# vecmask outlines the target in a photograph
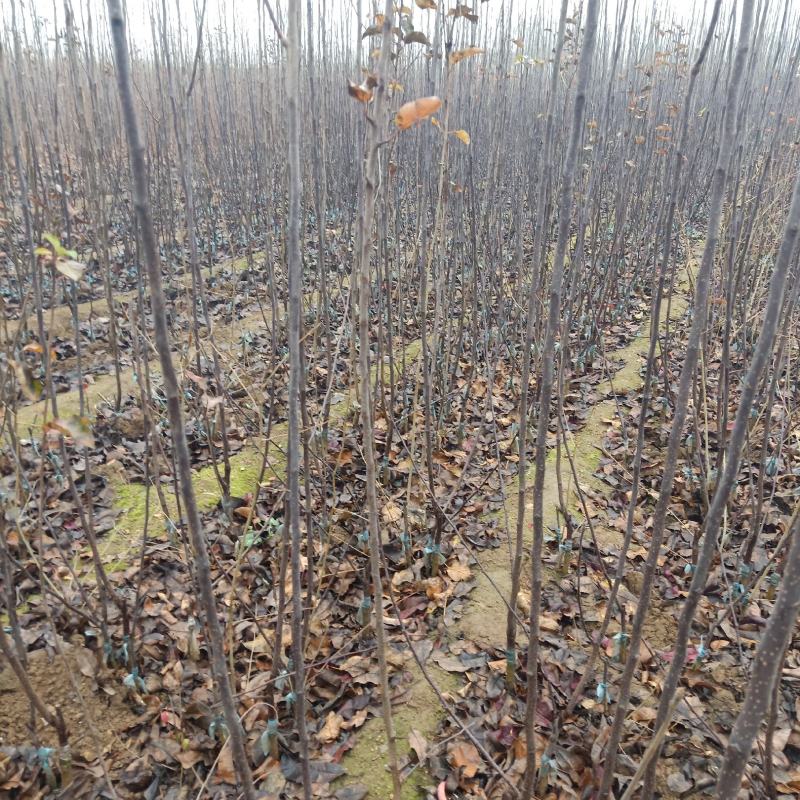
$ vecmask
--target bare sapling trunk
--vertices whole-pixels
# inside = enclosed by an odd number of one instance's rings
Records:
[[[191,461],[184,427],[180,388],[172,358],[165,302],[157,244],[148,195],[147,174],[143,145],[134,104],[125,20],[120,0],[107,0],[117,74],[117,82],[129,152],[134,205],[143,247],[144,262],[150,288],[156,347],[162,372],[178,477],[180,496],[185,512],[195,560],[194,566],[207,628],[212,672],[218,688],[228,731],[234,765],[246,800],[255,800],[256,794],[244,743],[244,732],[237,712],[234,694],[225,664],[223,632],[217,613],[208,552],[191,477]]]
[[[544,269],[544,264],[539,264],[531,271],[528,301],[528,312],[523,349],[519,411],[519,451],[518,474],[517,517],[511,579],[510,604],[506,624],[506,674],[509,687],[514,686],[516,667],[516,606],[519,593],[524,543],[525,503],[527,488],[527,456],[530,376],[536,317],[538,285],[538,276]],[[549,185],[553,130],[553,109],[555,105],[567,17],[567,0],[562,2],[548,98],[546,131],[545,131],[542,181],[545,186]],[[540,239],[544,236],[546,204],[546,199],[543,192],[539,202],[532,259],[538,262],[541,251]]]
[[[372,232],[376,199],[379,186],[379,149],[384,128],[385,81],[392,35],[393,7],[392,0],[387,0],[385,5],[381,47],[377,68],[374,104],[367,106],[363,169],[360,184],[359,214],[357,230],[357,256],[356,268],[358,292],[359,375],[363,449],[366,468],[366,483],[370,570],[373,595],[372,600],[380,677],[382,711],[387,741],[389,768],[392,776],[394,800],[400,800],[401,790],[386,656],[387,644],[384,623],[384,607],[381,568],[381,545],[377,493],[378,480],[373,423],[373,398],[370,382],[370,320],[369,315],[371,294],[370,271],[370,258],[373,242]]]
[[[300,30],[301,24],[300,1],[290,7],[287,31],[287,58],[286,75],[289,190],[289,213],[287,237],[289,296],[288,332],[290,369],[289,376],[287,475],[288,479],[288,506],[292,575],[292,655],[294,664],[295,722],[299,739],[304,799],[310,800],[312,790],[308,751],[308,737],[306,720],[304,628],[303,624],[300,481],[302,408],[301,387],[304,370],[301,337],[302,313],[302,297],[301,214],[300,118],[299,114],[300,92]],[[307,554],[310,570],[313,552]]]
[[[756,653],[745,699],[730,736],[716,787],[716,797],[720,800],[727,800],[738,795],[744,771],[748,763],[752,747],[767,709],[782,666],[785,652],[793,634],[800,609],[800,516],[793,525],[792,542],[787,558],[780,592]]]
[[[587,683],[591,678],[601,645],[615,610],[616,602],[627,564],[627,554],[633,539],[635,518],[639,494],[645,441],[646,424],[653,383],[652,378],[656,361],[656,349],[659,341],[661,310],[669,269],[677,201],[689,129],[689,121],[697,78],[707,55],[718,20],[721,0],[716,0],[706,37],[693,65],[683,107],[681,129],[670,186],[666,218],[662,236],[663,250],[654,298],[651,309],[651,326],[638,426],[624,541],[619,556],[613,585],[610,592],[605,615],[595,639],[589,661],[568,703],[567,713],[571,714],[577,704],[581,699]]]
[[[702,545],[695,565],[689,592],[682,607],[673,658],[662,692],[658,715],[655,724],[656,729],[666,720],[672,697],[677,689],[686,656],[694,616],[703,593],[718,544],[718,537],[724,512],[738,477],[741,460],[757,389],[772,353],[778,324],[782,314],[783,300],[800,224],[800,175],[796,180],[786,225],[770,283],[770,290],[764,316],[764,322],[756,343],[752,359],[742,384],[739,403],[725,458],[725,463],[705,519]],[[750,691],[757,682],[760,686],[763,672],[759,668],[763,661],[762,654],[757,656]],[[778,640],[773,632],[771,642],[774,647]],[[770,622],[775,619],[779,609],[777,605]],[[648,776],[648,794],[652,779]],[[790,582],[785,574],[784,586]]]
[[[738,46],[728,86],[720,144],[712,181],[706,241],[696,281],[693,316],[684,362],[681,370],[674,414],[664,464],[659,496],[654,514],[652,538],[643,576],[638,605],[631,629],[628,655],[618,690],[619,696],[606,752],[604,770],[598,797],[602,800],[609,794],[613,780],[613,774],[631,692],[633,676],[637,665],[644,623],[649,607],[678,460],[679,449],[683,434],[699,352],[708,314],[709,294],[715,255],[718,243],[730,161],[732,156],[738,110],[739,90],[749,49],[749,40],[753,8],[752,0],[744,0]]]
[[[586,95],[595,49],[599,8],[599,0],[588,0],[584,36],[579,63],[570,139],[562,176],[559,212],[558,233],[550,283],[548,313],[542,356],[542,370],[535,450],[535,467],[533,511],[532,577],[529,642],[526,666],[527,689],[525,727],[527,758],[523,792],[524,797],[532,797],[536,776],[535,719],[539,695],[538,672],[539,642],[539,622],[543,581],[542,556],[544,533],[544,485],[550,412],[554,378],[555,338],[560,326],[561,304],[565,262],[568,248],[573,207],[573,189],[586,100]]]

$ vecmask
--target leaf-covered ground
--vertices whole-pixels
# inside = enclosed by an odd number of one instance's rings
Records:
[[[31,650],[31,677],[49,702],[87,709],[94,731],[72,716],[69,728],[83,732],[73,745],[76,798],[105,780],[96,757],[101,754],[120,794],[157,797],[202,778],[209,792],[223,796],[235,778],[212,685],[186,550],[178,535],[167,430],[148,446],[138,383],[144,361],[128,346],[134,373],[119,411],[89,391],[89,404],[97,403],[90,448],[66,450],[79,479],[73,491],[93,508],[93,523],[118,602],[100,621],[87,545],[55,435],[22,436],[17,456],[26,474],[40,476],[8,542],[29,577],[16,581],[24,640]],[[519,661],[514,692],[507,686],[504,638],[509,536],[516,529],[517,362],[505,357],[459,361],[448,431],[433,453],[439,515],[434,514],[414,437],[423,417],[414,403],[421,347],[413,339],[395,352],[395,376],[382,369],[386,403],[375,421],[381,464],[381,514],[390,584],[385,587],[392,692],[407,797],[444,782],[448,796],[502,797],[505,785],[445,709],[461,721],[511,780],[518,780],[524,765],[524,652]],[[563,710],[585,666],[620,546],[648,327],[648,301],[645,297],[607,328],[590,361],[578,365],[562,400],[569,433],[548,458],[546,583],[541,629],[543,690],[536,718],[543,751],[550,732],[560,730],[559,746],[546,752],[551,767],[542,796],[577,796],[592,783],[614,699],[614,678],[619,669],[619,628],[610,628],[599,670],[573,714]],[[270,794],[296,793],[300,774],[292,716],[290,628],[276,641],[276,618],[293,591],[282,558],[285,429],[281,395],[269,392],[268,433],[253,411],[260,375],[259,330],[271,319],[250,307],[237,270],[221,270],[207,283],[230,379],[240,381],[243,405],[229,409],[233,499],[223,504],[212,465],[221,449],[202,420],[216,404],[209,365],[187,360],[183,369],[187,422],[218,599],[256,777]],[[326,470],[311,469],[309,511],[328,520],[327,535],[315,535],[303,559],[314,585],[307,628],[306,658],[315,787],[319,796],[385,796],[389,788],[374,639],[365,602],[364,481],[359,428],[350,412],[352,393],[344,380],[332,402],[327,440],[315,437],[313,453]],[[702,759],[720,747],[743,688],[742,656],[753,648],[746,631],[760,623],[759,606],[743,597],[729,607],[722,587],[702,613],[721,615],[718,635],[698,649],[677,718],[687,733],[671,743],[661,788],[675,796],[703,782]],[[632,754],[647,744],[660,677],[666,662],[703,499],[688,448],[673,506],[670,549],[660,572],[660,596],[652,611],[625,746]],[[646,551],[648,523],[670,409],[656,400],[647,434],[644,487],[621,600],[629,617],[636,603],[638,564]],[[25,702],[12,681],[5,681],[1,718],[5,737],[4,788],[17,793],[41,783],[44,767],[26,747]],[[783,495],[794,487],[768,484],[762,494],[774,508],[774,541],[787,526]],[[103,317],[84,323],[96,348],[85,351],[86,364],[103,366]],[[62,603],[55,642],[41,594],[43,582]],[[672,324],[680,328],[686,303],[679,292],[673,299]],[[48,530],[34,540],[30,533],[38,503]],[[57,373],[67,381],[74,362],[56,351]],[[20,411],[30,433],[39,425],[34,404]],[[680,338],[669,353],[671,375],[680,367]],[[743,475],[741,490],[748,497],[760,477]],[[233,309],[241,324],[236,337],[224,326]],[[437,525],[443,525],[440,557],[430,543]],[[159,403],[157,370],[152,362],[153,407]],[[102,647],[98,621],[110,631],[110,646]],[[780,786],[793,786],[788,757]],[[558,473],[569,518],[560,514]],[[567,537],[574,543],[567,560],[559,543]],[[41,743],[55,744],[49,731],[40,730]],[[519,610],[523,618],[529,607],[524,590]],[[610,688],[604,698],[595,691],[600,682]],[[719,585],[742,583],[720,574]],[[61,396],[76,403],[75,389]],[[789,729],[782,746],[793,747]],[[747,523],[732,519],[733,532]]]

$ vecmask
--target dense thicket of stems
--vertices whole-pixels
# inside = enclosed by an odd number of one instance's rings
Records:
[[[752,748],[767,710],[778,675],[783,666],[786,647],[791,639],[800,611],[800,526],[796,521],[792,535],[792,542],[787,556],[782,588],[758,648],[753,665],[753,676],[748,685],[747,693],[729,738],[716,786],[716,797],[720,800],[737,796],[740,790],[742,778],[749,762]]]
[[[677,465],[678,451],[682,440],[701,342],[706,326],[713,265],[720,235],[720,228],[739,111],[740,88],[749,51],[753,11],[753,0],[744,0],[735,57],[732,67],[722,112],[721,136],[710,190],[708,220],[704,248],[696,280],[692,324],[688,337],[675,400],[674,414],[665,456],[658,501],[655,509],[651,542],[635,615],[631,626],[630,645],[620,686],[614,720],[606,749],[606,758],[599,796],[604,799],[611,789],[619,744],[627,712],[634,672],[637,667],[643,627],[649,607],[657,563],[659,558]]]
[[[62,639],[94,649],[98,685],[122,681],[126,705],[170,710],[153,725],[177,767],[158,774],[165,793],[231,782],[249,798],[285,779],[284,794],[310,797],[371,735],[380,755],[369,794],[399,798],[409,773],[441,794],[543,796],[562,792],[652,797],[686,744],[671,718],[706,689],[719,663],[751,682],[728,748],[711,738],[707,783],[732,796],[766,713],[765,747],[748,773],[751,795],[774,794],[782,781],[779,731],[792,713],[780,664],[793,663],[797,518],[798,211],[800,16],[792,1],[717,0],[684,8],[665,2],[395,2],[162,0],[151,5],[56,2],[52,8],[9,0],[0,35],[0,585],[3,655],[41,737],[69,745],[73,735],[36,685],[36,663]],[[131,762],[99,754],[96,792],[123,793]],[[422,695],[445,709],[418,721],[429,747],[417,765],[404,733]],[[430,663],[469,663],[468,679],[449,692]],[[151,767],[153,743],[143,733],[129,750]],[[11,757],[23,772],[33,763],[17,740]],[[629,711],[659,706],[650,728]],[[571,746],[595,738],[590,757]],[[171,602],[172,617],[149,612]]]
[[[364,140],[364,155],[359,194],[360,200],[358,216],[356,241],[358,252],[355,268],[358,285],[358,369],[366,478],[367,520],[368,527],[370,576],[372,585],[372,601],[381,686],[381,702],[383,721],[386,733],[388,763],[392,778],[394,800],[400,800],[401,792],[387,663],[387,637],[385,632],[380,523],[377,494],[379,482],[374,443],[374,416],[373,395],[370,377],[370,310],[371,298],[370,255],[373,249],[373,228],[375,207],[380,178],[379,152],[384,126],[384,106],[386,94],[386,75],[391,43],[393,15],[393,0],[386,0],[382,28],[381,49],[374,76],[376,82],[374,104],[366,115],[366,130]]]
[[[508,612],[506,626],[506,643],[509,678],[513,678],[516,664],[516,615],[513,611],[516,607],[522,568],[528,465],[527,461],[528,441],[529,394],[532,352],[538,315],[534,313],[540,288],[538,284],[545,267],[538,260],[545,228],[547,208],[546,194],[538,197],[533,256],[537,263],[532,272],[528,296],[529,310],[522,347],[522,363],[520,376],[519,425],[519,472],[517,502],[517,522],[514,545],[514,555],[511,571],[511,607]],[[543,169],[542,182],[547,191],[551,182],[550,176],[554,126],[554,108],[560,72],[568,5],[567,1],[563,0],[559,17],[558,30],[547,99],[547,121],[545,129],[542,161]]]
[[[753,354],[740,388],[740,397],[725,456],[725,462],[704,520],[703,539],[695,565],[689,590],[681,611],[673,656],[664,685],[655,724],[656,729],[666,722],[684,664],[694,617],[706,584],[714,555],[717,549],[722,518],[738,475],[757,391],[774,348],[774,341],[783,306],[785,289],[790,272],[791,260],[796,250],[800,225],[800,176],[795,182],[784,233],[770,281],[770,288],[761,328],[754,346]],[[784,588],[761,642],[749,690],[749,697],[737,722],[742,738],[737,738],[734,750],[747,742],[746,730],[752,730],[756,713],[759,721],[763,718],[773,685],[775,673],[779,666],[795,621],[800,594],[794,596]],[[791,558],[796,553],[790,549],[783,587],[792,586],[793,567]],[[749,752],[741,753],[743,765]],[[720,786],[733,779],[727,776]],[[726,754],[729,765],[731,756]]]
[[[535,714],[539,697],[538,665],[539,659],[539,621],[541,610],[542,576],[542,553],[544,538],[544,487],[547,451],[547,438],[551,420],[550,411],[555,371],[555,338],[560,326],[563,284],[573,208],[573,184],[578,158],[578,151],[585,110],[587,89],[592,68],[597,34],[599,7],[597,0],[588,0],[583,40],[576,82],[575,98],[570,130],[570,138],[561,179],[557,238],[553,255],[553,264],[550,278],[548,312],[542,353],[541,386],[539,394],[535,449],[535,474],[533,492],[533,542],[531,551],[532,581],[529,642],[526,667],[527,685],[526,727],[527,759],[523,796],[532,796],[536,775]]]
[[[107,0],[111,27],[121,107],[130,154],[133,200],[140,231],[145,266],[149,283],[155,333],[155,343],[163,376],[176,463],[178,484],[187,519],[187,525],[194,558],[194,566],[208,633],[212,668],[219,692],[239,781],[247,800],[255,800],[255,790],[244,743],[243,729],[236,709],[233,692],[224,657],[224,640],[211,578],[208,552],[191,477],[191,463],[185,432],[178,378],[173,364],[160,262],[148,196],[147,169],[133,98],[125,20],[120,0]]]

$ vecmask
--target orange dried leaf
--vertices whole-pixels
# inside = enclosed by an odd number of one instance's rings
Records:
[[[403,515],[402,509],[393,501],[388,501],[382,510],[382,515],[385,522],[390,523],[397,523],[402,519]]]
[[[243,505],[234,509],[233,513],[237,516],[241,518],[246,520],[250,518],[251,514],[252,507],[249,505]]]
[[[20,388],[28,399],[32,401],[38,401],[43,394],[44,388],[42,381],[36,379],[27,364],[10,359],[9,363],[14,368],[18,383]]]
[[[336,455],[335,462],[337,466],[344,466],[352,463],[353,459],[353,454],[352,450],[346,448],[339,451]]]
[[[54,431],[72,440],[75,445],[82,447],[94,447],[95,441],[91,428],[91,420],[87,417],[80,417],[76,415],[66,419],[52,419],[44,424],[43,429],[46,432]]]
[[[437,97],[433,96],[431,97],[425,97],[406,103],[398,111],[395,120],[396,125],[401,130],[405,130],[420,121],[429,117],[441,107],[441,100]]]
[[[465,4],[460,4],[448,11],[448,16],[459,17],[464,17],[474,24],[478,22],[478,15],[473,13],[469,5]]]
[[[484,48],[474,47],[474,46],[452,53],[449,58],[450,64],[454,65],[465,59],[481,54],[485,52]]]
[[[455,561],[447,566],[448,577],[454,582],[458,582],[466,580],[470,578],[472,574],[469,566],[459,561]]]
[[[372,90],[363,84],[359,85],[348,80],[348,94],[355,99],[363,103],[368,103],[372,100],[373,94]]]
[[[481,757],[475,745],[468,742],[458,742],[449,748],[448,756],[448,760],[453,767],[462,769],[464,777],[470,778],[475,776],[483,764]]]
[[[403,36],[403,41],[405,44],[418,43],[425,45],[430,45],[428,38],[422,32],[418,31],[413,31]]]
[[[324,724],[317,735],[318,740],[323,743],[329,743],[336,740],[339,736],[344,720],[341,716],[332,711],[328,715]]]

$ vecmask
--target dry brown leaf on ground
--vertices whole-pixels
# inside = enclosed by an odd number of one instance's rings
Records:
[[[324,724],[317,735],[317,739],[323,743],[328,743],[337,739],[341,731],[344,720],[337,712],[330,711],[327,716]]]
[[[412,729],[408,736],[409,745],[415,753],[420,764],[424,763],[427,756],[428,748],[428,743],[424,736],[416,729]]]
[[[471,742],[454,742],[448,749],[448,761],[453,767],[462,769],[462,774],[466,777],[471,778],[475,776],[480,768],[484,765],[477,748]]]
[[[447,566],[447,571],[449,578],[455,582],[466,580],[470,578],[472,574],[470,568],[465,564],[459,561],[455,561]]]

